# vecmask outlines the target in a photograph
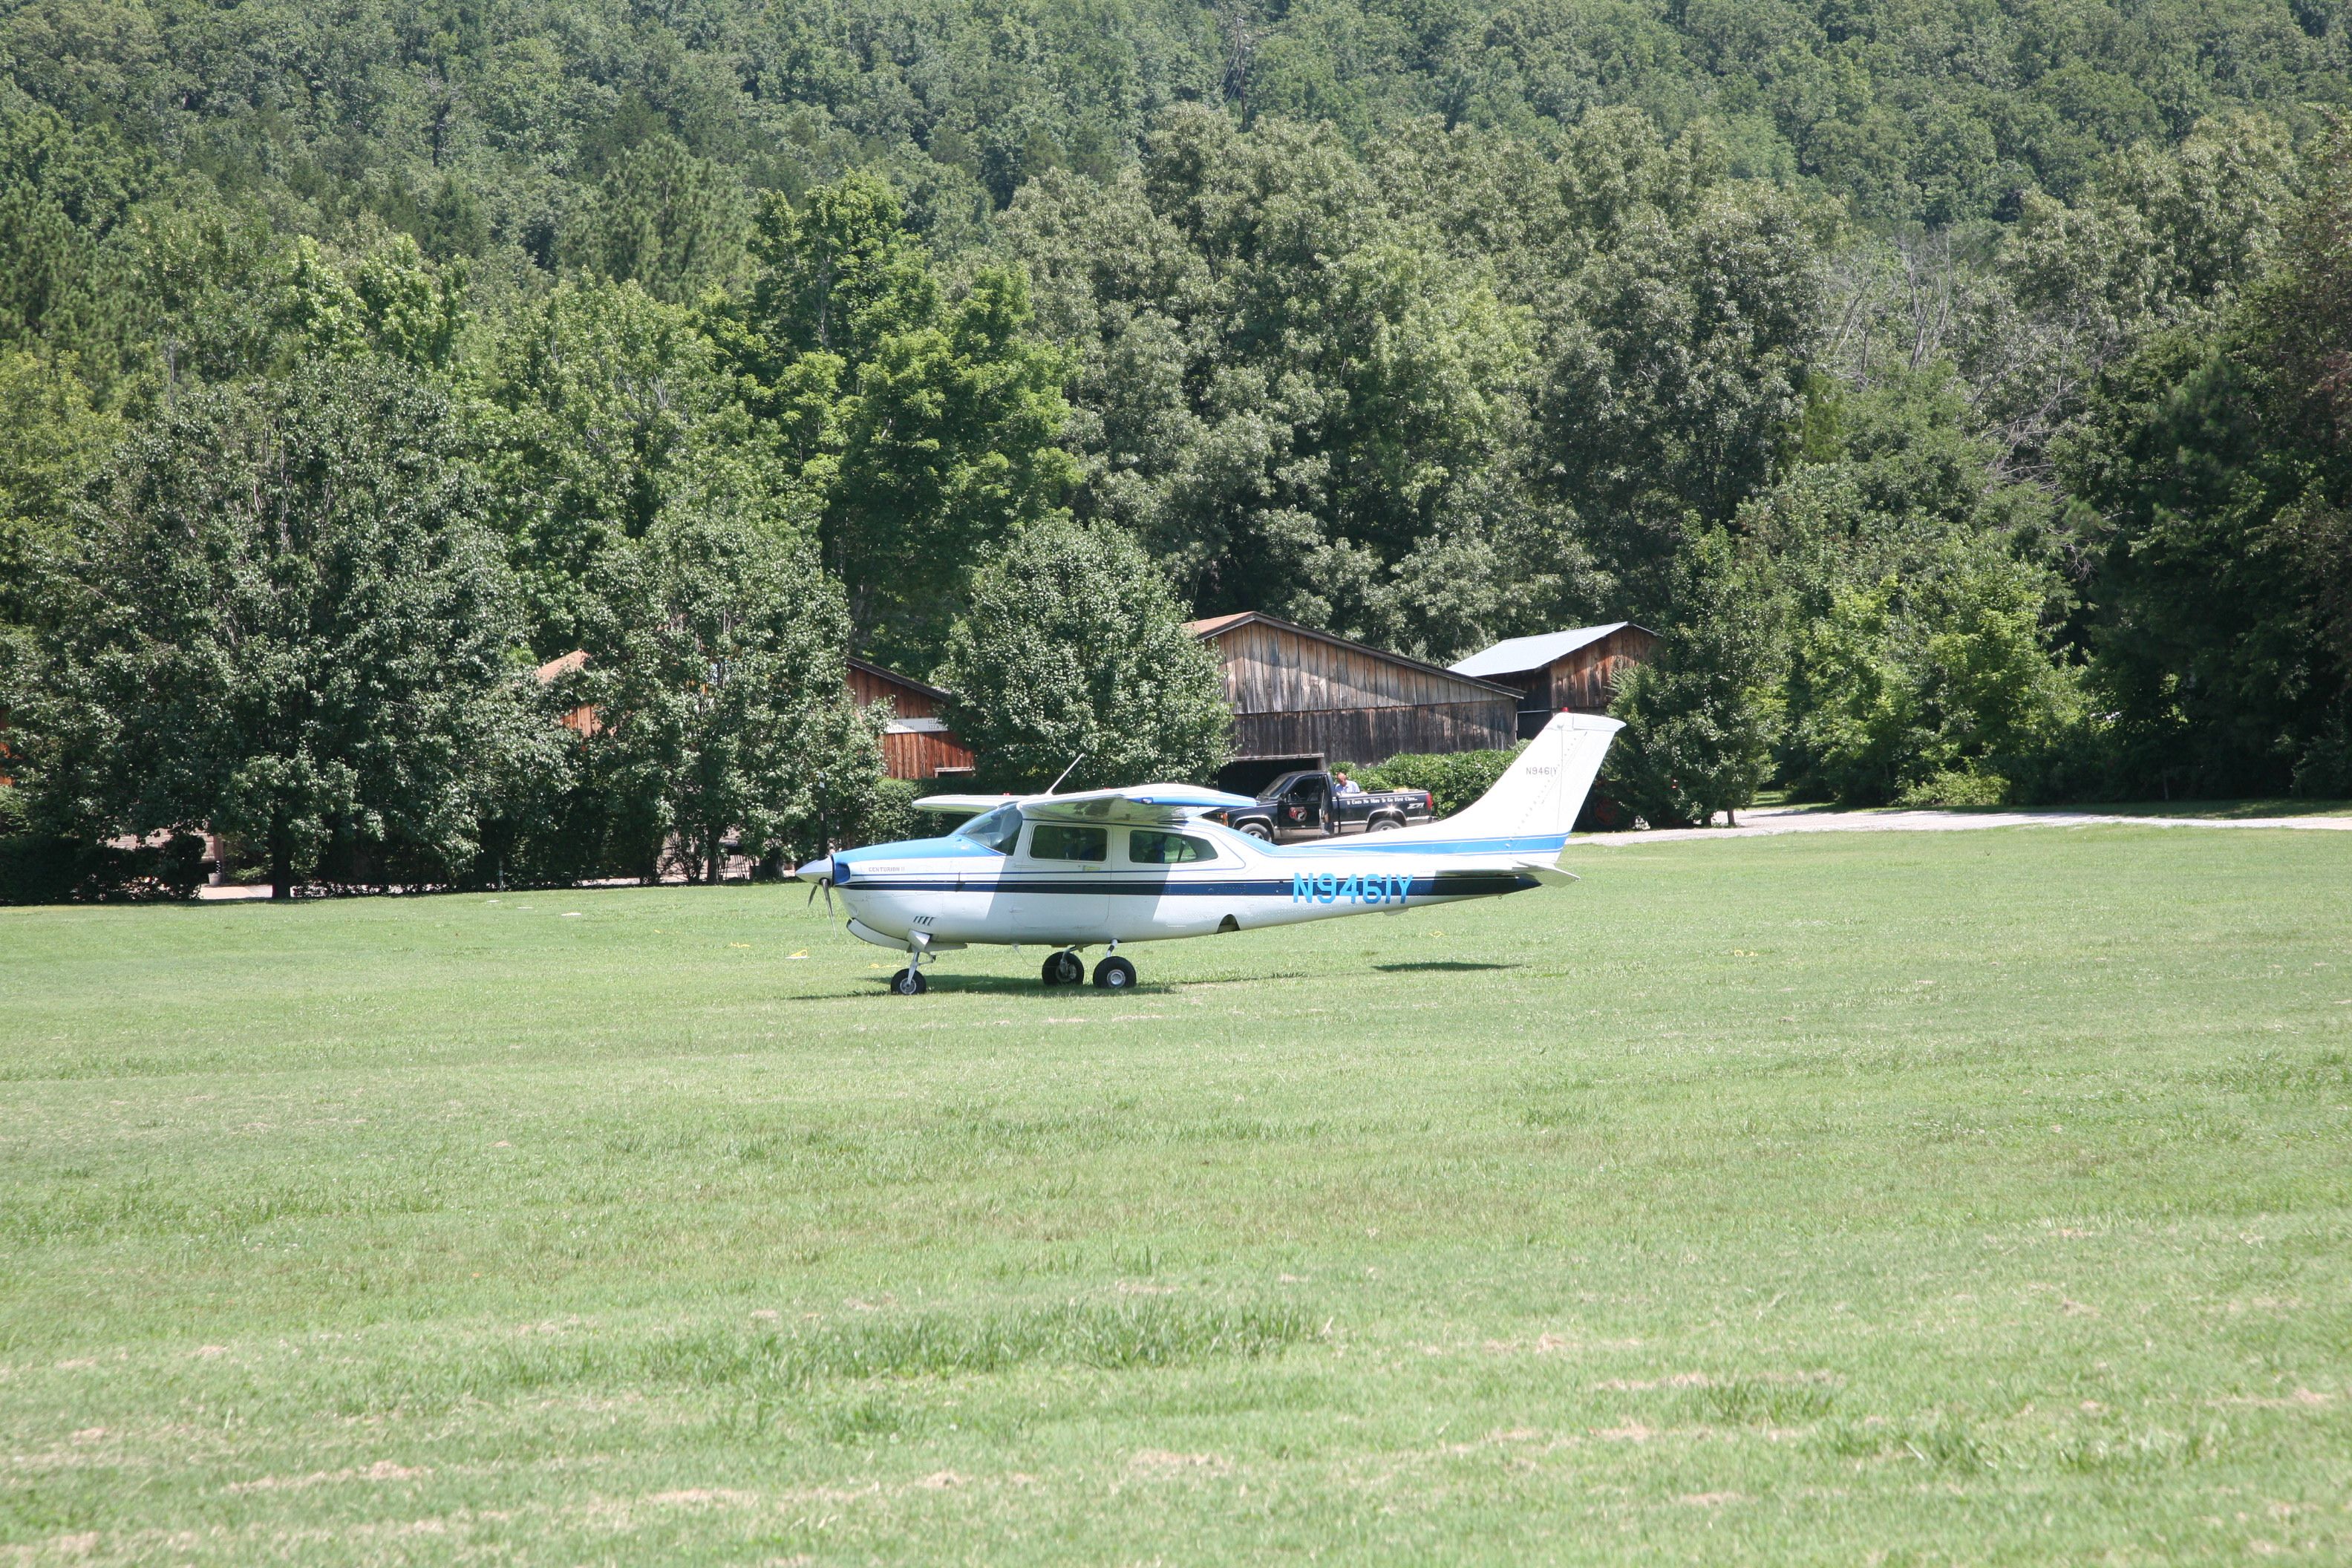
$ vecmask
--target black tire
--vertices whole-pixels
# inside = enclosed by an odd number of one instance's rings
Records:
[[[1366,833],[1397,830],[1405,826],[1402,820],[1392,816],[1375,817],[1368,822],[1365,829]]]
[[[1074,952],[1063,951],[1049,954],[1041,967],[1041,980],[1045,986],[1054,986],[1081,984],[1087,975],[1084,963]]]
[[[1093,984],[1098,988],[1108,990],[1125,990],[1132,987],[1136,982],[1136,972],[1132,964],[1124,959],[1114,955],[1106,957],[1097,964],[1093,975]]]
[[[1239,830],[1243,834],[1263,841],[1272,842],[1275,837],[1273,830],[1267,824],[1258,820],[1252,820],[1244,824]]]
[[[890,987],[896,994],[911,996],[924,994],[928,988],[927,981],[919,971],[910,966],[895,973],[891,977]]]

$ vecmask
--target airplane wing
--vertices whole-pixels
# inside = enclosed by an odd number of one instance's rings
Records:
[[[1024,816],[1033,820],[1141,826],[1171,826],[1216,810],[1232,810],[1255,804],[1251,798],[1183,784],[1157,784],[1132,787],[1027,798],[1021,803]]]
[[[1009,795],[967,795],[943,794],[920,798],[912,803],[915,810],[964,817],[976,816],[1019,798]]]

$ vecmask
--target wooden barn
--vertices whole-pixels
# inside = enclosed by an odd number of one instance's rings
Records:
[[[912,780],[964,777],[973,773],[975,754],[938,716],[945,695],[940,689],[853,656],[847,661],[847,684],[855,700],[862,707],[887,699],[896,715],[882,737],[886,772],[892,777]]]
[[[1252,611],[1191,622],[1191,630],[1215,647],[1223,658],[1226,695],[1234,713],[1234,760],[1219,780],[1223,787],[1249,793],[1284,771],[1349,761],[1372,763],[1401,752],[1447,752],[1508,746],[1513,741],[1519,694],[1514,689]]]
[[[1509,687],[1519,696],[1517,736],[1530,738],[1559,710],[1604,712],[1612,700],[1614,681],[1622,672],[1649,658],[1657,643],[1657,635],[1635,624],[1620,622],[1505,640],[1451,667],[1454,673]]]

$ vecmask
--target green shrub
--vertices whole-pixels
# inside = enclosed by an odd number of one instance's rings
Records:
[[[919,782],[885,776],[876,782],[871,808],[857,836],[857,841],[867,844],[894,842],[935,832],[939,818],[923,818],[913,809],[916,799],[927,791]]]
[[[1932,776],[1905,789],[1895,802],[1905,807],[1967,807],[1997,806],[2007,803],[2012,792],[2011,781],[1998,773],[1964,767],[1940,771]]]
[[[1402,753],[1372,767],[1341,764],[1367,790],[1420,789],[1430,792],[1436,815],[1449,816],[1469,805],[1487,791],[1517,758],[1524,745],[1508,749],[1446,753]]]
[[[0,905],[100,901],[140,901],[190,899],[209,873],[211,864],[204,859],[205,838],[197,834],[175,833],[166,842],[127,849],[73,837],[26,824],[16,788],[0,785]]]

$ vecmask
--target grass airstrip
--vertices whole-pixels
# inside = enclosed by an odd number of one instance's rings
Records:
[[[236,906],[0,910],[0,1563],[2176,1563],[2352,1558],[2352,834],[2105,826],[1571,847],[1582,885],[1471,906],[1139,949],[1136,993],[1040,990],[1036,952],[948,954],[926,998],[886,995],[889,955],[850,940],[792,888],[620,890]]]

